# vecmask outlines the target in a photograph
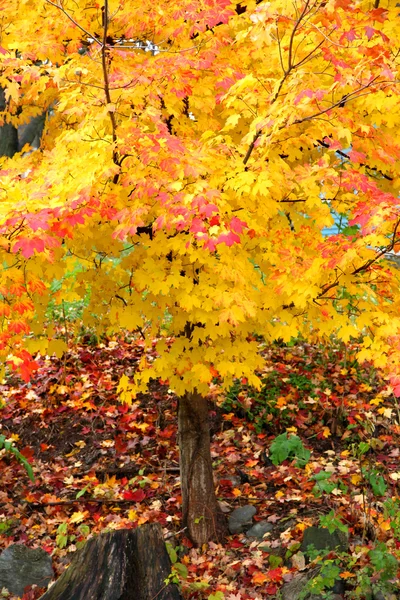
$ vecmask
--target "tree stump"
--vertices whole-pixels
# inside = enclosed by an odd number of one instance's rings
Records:
[[[162,534],[162,530],[160,524],[148,524],[133,530],[118,530],[97,536],[89,540],[81,551],[75,556],[70,565],[53,586],[39,599],[41,600],[183,600],[176,585],[164,583],[170,572],[171,565]]]

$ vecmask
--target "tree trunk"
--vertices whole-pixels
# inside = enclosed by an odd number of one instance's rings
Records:
[[[215,494],[210,446],[210,435],[208,415],[208,402],[206,397],[195,392],[186,394],[179,398],[178,411],[178,431],[179,441],[183,520],[183,525],[187,528],[190,539],[198,546],[212,540],[222,542],[226,531],[225,517],[219,509]]]
[[[160,524],[148,524],[133,530],[118,530],[96,536],[88,541],[81,552],[74,556],[72,563],[53,586],[39,599],[41,600],[183,600],[176,584],[165,584],[165,579],[169,576],[171,564],[162,535],[162,530]]]
[[[5,122],[0,127],[0,156],[6,156],[12,158],[17,151],[18,153],[18,131],[16,127],[9,123]],[[6,111],[7,108],[5,98],[4,89],[0,87],[0,112]]]

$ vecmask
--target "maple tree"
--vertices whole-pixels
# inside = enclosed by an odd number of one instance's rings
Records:
[[[398,82],[400,62],[397,37],[398,11],[393,1],[383,7],[350,0],[243,2],[224,0],[182,1],[175,3],[123,0],[101,4],[21,0],[17,13],[5,0],[1,4],[1,85],[4,91],[3,125],[12,129],[44,111],[50,111],[39,151],[18,153],[1,161],[0,289],[2,322],[0,350],[5,362],[27,380],[36,367],[36,354],[63,354],[68,343],[56,338],[46,313],[49,303],[85,298],[84,323],[106,333],[122,328],[137,332],[157,352],[153,361],[144,352],[133,377],[122,376],[119,386],[120,398],[128,402],[154,378],[164,380],[180,397],[178,410],[183,516],[191,538],[198,544],[217,537],[222,529],[213,485],[207,414],[207,393],[214,378],[227,390],[237,378],[259,387],[258,369],[262,366],[256,333],[268,341],[301,335],[312,339],[336,334],[343,341],[363,335],[360,359],[370,359],[388,374],[395,390],[399,391],[398,353],[400,337],[398,270],[385,258],[400,242],[398,204],[400,147],[395,138],[400,119]],[[323,230],[334,222],[334,215],[342,215],[349,225],[335,235],[324,237]]]

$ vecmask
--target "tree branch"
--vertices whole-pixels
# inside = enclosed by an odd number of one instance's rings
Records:
[[[380,258],[389,252],[391,252],[397,243],[400,243],[400,238],[396,238],[397,234],[400,224],[400,218],[396,224],[393,231],[391,243],[386,246],[379,251],[375,256],[367,261],[362,265],[351,272],[350,275],[356,275],[360,273],[365,271]],[[322,287],[321,291],[317,296],[314,301],[323,298],[328,291],[336,287],[340,284],[340,274],[334,282],[323,287]]]
[[[77,22],[76,22],[70,14],[63,8],[62,4],[57,2],[58,3],[51,2],[51,0],[45,0],[48,4],[57,8],[64,14],[67,16],[67,17],[73,24],[90,38],[94,40],[99,46],[103,45],[101,41],[96,37],[96,35],[91,33],[84,28]]]

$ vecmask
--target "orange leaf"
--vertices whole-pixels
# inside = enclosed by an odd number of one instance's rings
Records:
[[[257,571],[254,575],[253,573],[252,582],[256,585],[263,585],[269,579],[267,575],[266,575],[260,571]]]

